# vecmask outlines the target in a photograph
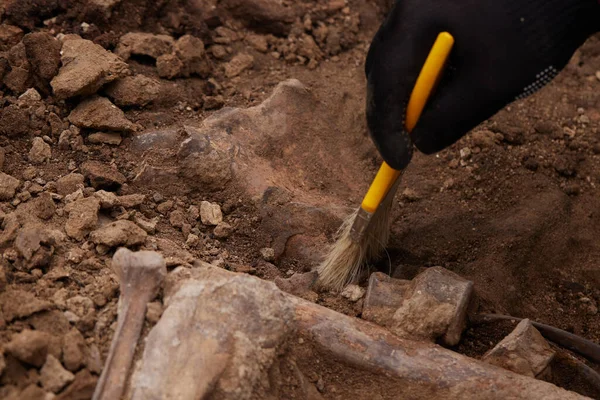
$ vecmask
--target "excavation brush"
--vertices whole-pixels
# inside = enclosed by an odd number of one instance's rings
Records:
[[[324,261],[318,268],[318,285],[323,288],[339,290],[356,278],[365,264],[378,259],[388,243],[390,230],[390,215],[393,203],[393,199],[398,187],[403,171],[393,169],[387,163],[383,162],[362,203],[360,208],[347,218],[339,229],[336,242],[332,245]],[[413,88],[406,111],[405,128],[410,133],[415,126],[431,94],[439,81],[454,43],[454,39],[448,32],[442,32],[438,36],[425,62]]]

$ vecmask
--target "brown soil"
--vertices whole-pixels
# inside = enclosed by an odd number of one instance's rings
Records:
[[[270,280],[312,270],[325,243],[331,240],[344,215],[357,205],[381,162],[367,135],[364,120],[364,88],[363,65],[368,44],[382,17],[384,1],[299,1],[269,13],[242,6],[244,1],[223,1],[213,10],[211,1],[163,1],[121,0],[109,14],[76,0],[11,0],[0,4],[2,26],[20,26],[1,33],[0,51],[7,52],[21,41],[23,33],[78,34],[114,52],[123,33],[143,31],[179,37],[188,33],[203,39],[212,69],[208,76],[160,79],[153,58],[133,57],[127,61],[135,73],[161,80],[159,98],[144,107],[122,107],[128,119],[142,127],[136,134],[124,134],[120,145],[91,144],[83,130],[85,150],[60,147],[48,115],[54,112],[62,123],[81,99],[60,100],[48,94],[48,81],[40,83],[40,72],[30,81],[42,95],[40,116],[31,105],[15,105],[21,92],[1,85],[0,161],[1,171],[22,181],[14,197],[0,201],[1,235],[10,229],[9,215],[18,211],[22,226],[31,223],[64,231],[68,214],[60,203],[48,219],[38,219],[41,201],[31,185],[40,185],[43,192],[56,191],[51,183],[92,159],[114,165],[127,180],[116,193],[147,195],[135,212],[147,219],[161,217],[150,245],[174,259],[173,267],[197,257],[233,270],[243,269]],[[443,266],[474,282],[482,312],[514,315],[555,326],[600,343],[600,139],[600,39],[592,38],[578,52],[566,70],[543,91],[502,111],[455,145],[435,156],[417,155],[407,171],[393,213],[392,237],[387,256],[374,268],[410,280],[422,267]],[[115,327],[118,284],[110,266],[111,253],[90,242],[66,239],[45,261],[31,267],[12,240],[0,242],[0,300],[4,316],[0,318],[0,345],[9,342],[14,334],[30,327],[60,336],[74,327],[82,334],[89,349],[97,346],[104,359]],[[299,103],[306,115],[292,121],[288,134],[254,144],[256,163],[277,172],[271,180],[261,176],[244,187],[237,182],[216,189],[181,181],[147,186],[134,179],[143,160],[158,162],[165,168],[177,168],[177,150],[165,145],[155,154],[143,155],[133,149],[135,136],[150,129],[182,133],[184,125],[197,126],[221,107],[253,107],[265,100],[279,82],[293,77],[309,87],[312,103]],[[41,301],[49,301],[78,315],[76,306],[59,305],[78,296],[91,301],[91,310],[64,327],[53,319],[54,308],[12,319],[6,315],[18,289]],[[211,228],[195,220],[183,225],[174,222],[176,209],[188,216],[190,207],[206,200],[221,204],[225,220],[236,228],[228,238],[216,239]],[[478,358],[511,331],[509,322],[470,327],[456,351]],[[327,399],[346,395],[345,383],[354,378],[325,359],[322,367],[299,365]],[[0,380],[0,393],[35,382],[36,368],[8,357],[6,371]],[[313,301],[349,315],[360,316],[361,307],[333,293],[320,293]],[[50,160],[32,166],[28,157],[35,137],[47,136],[52,150]],[[241,52],[254,56],[253,66],[232,78],[223,67]],[[369,387],[386,385],[357,373],[353,398],[371,398]],[[135,207],[100,211],[100,226],[130,213]],[[556,379],[556,384],[591,395],[586,385],[571,379]],[[260,35],[269,48],[260,50],[241,37]],[[272,264],[261,259],[260,248],[274,247],[276,256]],[[201,245],[185,245],[190,232],[199,237]],[[308,37],[315,39],[316,47],[297,45]]]

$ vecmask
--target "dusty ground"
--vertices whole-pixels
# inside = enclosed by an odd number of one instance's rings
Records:
[[[93,386],[114,329],[119,286],[109,264],[115,245],[157,249],[169,258],[170,268],[188,264],[195,258],[271,280],[311,270],[346,213],[357,206],[380,161],[365,131],[363,64],[369,41],[381,18],[384,2],[344,0],[292,2],[288,5],[260,6],[270,2],[229,0],[220,2],[167,0],[154,2],[135,0],[84,2],[64,0],[7,1],[1,2],[0,49],[0,147],[0,249],[0,344],[7,345],[17,333],[31,329],[48,333],[42,338],[30,338],[47,343],[42,350],[56,355],[75,376],[75,384],[54,391],[69,399]],[[567,69],[548,87],[531,98],[511,105],[452,148],[432,157],[418,155],[407,171],[394,210],[393,234],[388,256],[375,267],[400,278],[412,278],[421,268],[440,265],[474,281],[482,310],[527,318],[564,329],[596,342],[600,341],[600,210],[599,206],[600,164],[600,40],[594,37],[576,55]],[[66,34],[76,34],[122,56],[138,80],[120,89],[110,85],[121,65],[100,73],[89,86],[57,90],[56,79],[64,72],[65,52]],[[261,119],[248,134],[243,116],[227,120],[227,106],[243,109],[260,105],[281,82],[294,77],[308,88],[293,93],[288,103],[271,105],[261,116],[279,108],[287,110],[283,119]],[[8,355],[0,366],[0,398],[30,389],[41,380],[35,354],[27,359]],[[478,358],[511,330],[506,323],[469,329],[457,350]],[[211,130],[203,121],[212,115],[232,138],[213,137],[217,149],[203,153],[210,145],[192,142],[206,158],[195,159],[178,146],[196,130]],[[326,398],[338,398],[349,378],[330,365],[311,374]],[[333,293],[310,293],[312,301],[358,317],[362,307]],[[147,32],[171,37],[130,54],[121,37],[128,32]],[[72,113],[96,93],[110,99],[125,112],[126,119],[100,104],[79,118]],[[219,204],[225,221],[218,228],[199,217],[202,200]],[[359,380],[353,390],[368,399],[370,380]],[[174,46],[174,41],[187,34],[202,40],[205,50],[196,42]],[[570,389],[588,390],[574,381],[557,377],[556,382]],[[132,221],[120,230],[109,224],[115,220]],[[219,145],[235,139],[235,146],[223,150]],[[108,198],[101,190],[129,197]],[[75,56],[90,51],[79,47],[71,51]],[[41,97],[31,93],[18,97],[34,86]],[[73,346],[56,339],[66,334]],[[106,230],[87,236],[99,226]],[[152,79],[140,83],[138,75]],[[110,136],[91,135],[111,131]]]

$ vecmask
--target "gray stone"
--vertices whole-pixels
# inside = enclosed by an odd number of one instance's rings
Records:
[[[400,336],[433,341],[440,337],[446,345],[451,346],[458,344],[466,324],[466,315],[473,291],[473,283],[464,279],[450,271],[440,267],[429,268],[414,279],[407,290],[402,304],[394,314],[391,330]]]
[[[546,371],[554,357],[555,353],[548,343],[528,319],[524,319],[518,324],[514,330],[491,350],[482,357],[482,361],[501,367],[522,375],[533,377],[537,377]]]

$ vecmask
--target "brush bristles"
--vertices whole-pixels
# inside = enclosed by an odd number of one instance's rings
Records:
[[[330,247],[324,260],[317,269],[319,275],[317,286],[326,289],[339,291],[358,277],[366,263],[375,261],[380,257],[388,242],[390,233],[390,216],[396,187],[394,187],[372,217],[368,227],[360,241],[355,241],[351,238],[350,231],[359,210],[356,210],[344,221],[337,233],[335,243]]]

